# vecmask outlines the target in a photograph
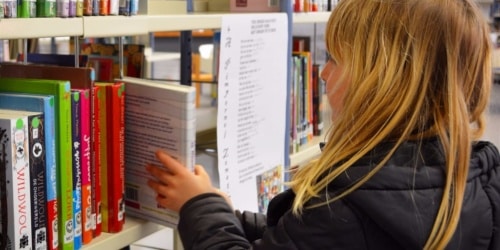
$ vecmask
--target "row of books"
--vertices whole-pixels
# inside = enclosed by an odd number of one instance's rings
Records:
[[[301,146],[306,145],[312,140],[314,136],[318,136],[323,133],[324,123],[322,101],[325,89],[324,82],[319,78],[320,70],[320,65],[313,63],[312,54],[310,51],[310,38],[295,36],[293,39],[292,71],[290,106],[290,125],[290,153],[296,153],[300,151]]]
[[[3,13],[2,17],[9,18],[24,18],[47,17],[70,17],[106,15],[137,15],[139,0],[2,0],[0,3],[0,13]]]
[[[293,11],[296,12],[318,12],[331,11],[335,7],[339,0],[294,0],[293,5]]]
[[[155,194],[147,186],[148,175],[143,167],[148,163],[155,162],[154,151],[159,148],[165,149],[187,166],[194,166],[195,121],[194,108],[195,88],[128,77],[111,83],[97,83],[93,68],[83,68],[5,63],[0,65],[0,125],[2,156],[0,175],[0,218],[1,224],[0,249],[80,249],[82,245],[90,243],[103,232],[116,233],[122,231],[126,213],[168,225],[176,225],[176,214],[158,206],[154,198]]]

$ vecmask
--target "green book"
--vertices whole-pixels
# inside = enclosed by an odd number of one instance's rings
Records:
[[[25,78],[0,78],[0,91],[6,92],[40,94],[49,94],[54,96],[55,106],[55,124],[56,150],[57,154],[56,159],[57,166],[58,194],[58,221],[59,249],[68,250],[72,250],[74,233],[73,228],[73,205],[72,200],[73,196],[72,189],[72,176],[71,117],[71,95],[70,82],[61,80],[23,79]]]
[[[56,0],[36,0],[36,16],[39,17],[55,17],[56,15]]]

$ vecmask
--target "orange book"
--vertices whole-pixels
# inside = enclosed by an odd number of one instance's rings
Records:
[[[97,86],[102,88],[105,92],[105,98],[101,102],[106,117],[105,126],[101,124],[101,129],[106,131],[101,133],[101,145],[105,145],[101,152],[102,165],[101,166],[101,172],[102,218],[102,232],[115,233],[121,231],[124,223],[124,142],[125,132],[124,109],[125,101],[125,84],[118,82],[116,83],[97,83]]]

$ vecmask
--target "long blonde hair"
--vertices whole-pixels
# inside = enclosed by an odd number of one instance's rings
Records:
[[[346,69],[345,77],[349,77],[350,84],[343,100],[344,108],[333,121],[332,129],[329,133],[327,142],[320,159],[298,170],[290,183],[296,195],[292,211],[297,215],[301,215],[307,201],[324,193],[328,184],[343,173],[357,161],[382,142],[393,141],[394,146],[378,165],[369,173],[337,196],[329,198],[325,204],[339,199],[352,192],[373,176],[385,164],[402,142],[434,136],[440,139],[446,158],[446,176],[443,194],[433,228],[425,245],[425,249],[440,249],[446,246],[456,229],[461,210],[468,171],[472,142],[480,137],[484,130],[484,112],[487,106],[491,84],[491,53],[488,24],[471,0],[341,0],[330,16],[325,33],[327,49],[331,56]]]

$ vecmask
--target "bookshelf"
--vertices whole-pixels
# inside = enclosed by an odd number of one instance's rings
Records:
[[[185,30],[210,29],[218,29],[221,25],[222,17],[226,14],[185,14],[181,15],[143,16],[90,16],[70,18],[32,18],[0,19],[0,40],[58,37],[112,37],[146,35],[156,32],[163,32]],[[83,246],[82,250],[113,249],[119,249],[129,245],[136,241],[164,228],[157,224],[131,217],[127,217],[123,231],[116,234],[103,233],[89,244]],[[290,156],[292,165],[300,164],[316,156],[320,152],[316,149],[319,138],[298,154]],[[325,22],[330,13],[310,13],[295,13],[292,17],[293,23],[308,23]],[[208,124],[203,125],[203,130],[210,129],[211,123],[216,121],[212,119]],[[249,13],[239,15],[253,15]],[[213,111],[210,115],[213,119]]]

